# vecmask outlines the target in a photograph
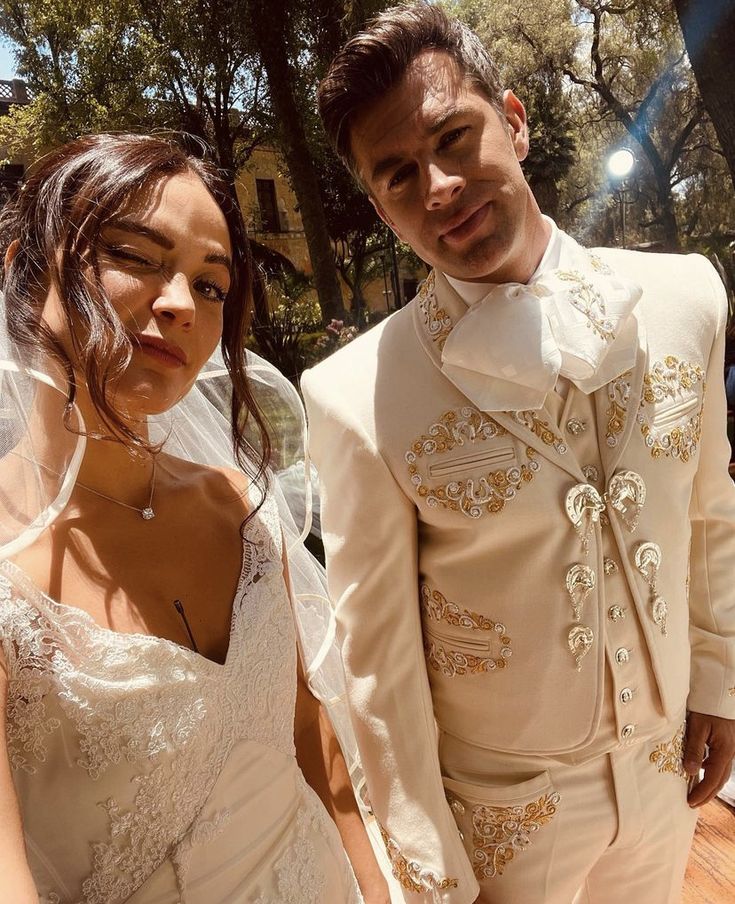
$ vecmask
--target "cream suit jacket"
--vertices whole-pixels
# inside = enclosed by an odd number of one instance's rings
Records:
[[[407,901],[469,904],[479,889],[445,796],[437,750],[437,727],[480,747],[522,755],[584,754],[600,725],[606,657],[606,615],[612,602],[600,577],[587,604],[585,622],[596,639],[577,672],[567,641],[570,621],[565,576],[571,563],[584,562],[603,575],[603,541],[614,544],[639,625],[659,719],[676,719],[685,708],[735,719],[735,488],[729,476],[723,372],[726,302],[723,286],[705,258],[602,250],[596,253],[610,267],[641,285],[639,348],[634,368],[594,394],[603,483],[626,471],[639,475],[647,491],[634,531],[610,504],[592,532],[584,558],[579,536],[564,509],[568,492],[587,479],[549,411],[480,413],[441,372],[441,347],[466,307],[441,274],[432,274],[412,303],[304,375],[302,384],[309,418],[311,453],[320,475],[323,535],[353,718],[371,805]],[[655,589],[669,604],[665,636],[651,616],[651,588],[634,566],[634,552],[642,540],[656,543],[663,554]]]

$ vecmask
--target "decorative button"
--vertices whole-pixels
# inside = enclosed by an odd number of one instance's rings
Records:
[[[608,576],[618,572],[618,564],[611,558],[605,556],[604,561],[604,573]]]
[[[630,651],[624,647],[618,649],[615,654],[615,659],[618,664],[623,664],[628,662],[630,658]]]
[[[621,690],[620,695],[620,699],[623,704],[627,704],[631,702],[634,694],[632,688],[626,687]]]
[[[451,810],[457,815],[463,815],[465,812],[465,808],[463,804],[457,799],[453,798],[450,804]]]
[[[595,482],[599,481],[599,471],[597,467],[593,465],[586,465],[581,468],[583,474],[588,481]]]
[[[617,621],[625,618],[626,608],[618,605],[614,605],[609,608],[608,613],[608,618],[612,621]]]
[[[571,417],[566,424],[566,430],[574,436],[579,436],[587,429],[587,423],[575,417]]]
[[[621,732],[622,739],[630,739],[634,735],[636,730],[635,725],[631,724],[626,724],[623,728]]]

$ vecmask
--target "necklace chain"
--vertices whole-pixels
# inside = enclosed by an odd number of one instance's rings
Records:
[[[153,500],[155,488],[156,468],[156,459],[154,456],[149,499],[147,506],[142,509],[114,498],[84,484],[77,480],[76,485],[104,499],[139,513],[144,520],[152,520],[155,516],[155,512],[153,508]]]
[[[138,507],[124,502],[101,492],[77,480],[75,485],[106,500],[139,513],[143,520],[149,521],[155,518],[155,512],[153,506],[153,501],[155,489],[156,473],[156,466],[157,462],[155,457],[153,457],[153,466],[151,479],[149,500],[147,506],[142,509]],[[32,464],[36,464],[45,470],[57,476],[62,476],[59,472],[45,465],[17,452],[11,452],[16,456],[24,459]]]

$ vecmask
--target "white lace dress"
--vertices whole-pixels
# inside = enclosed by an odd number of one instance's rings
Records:
[[[141,635],[123,635],[97,626],[83,610],[57,603],[38,590],[17,566],[7,561],[0,565],[0,642],[9,678],[7,729],[9,753],[24,822],[28,855],[42,904],[236,904],[358,904],[362,900],[333,823],[296,766],[293,736],[296,677],[295,633],[281,562],[280,528],[275,507],[269,500],[245,527],[243,565],[233,606],[230,646],[222,666],[172,642]]]

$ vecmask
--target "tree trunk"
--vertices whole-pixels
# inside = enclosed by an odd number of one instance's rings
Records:
[[[705,107],[711,119],[729,167],[731,178],[735,187],[735,104],[733,100],[733,87],[735,79],[735,7],[731,0],[673,0],[675,6],[692,66]]]
[[[303,123],[293,88],[293,78],[289,62],[283,12],[274,13],[273,8],[263,0],[253,0],[251,7],[253,24],[259,23],[257,40],[262,62],[267,75],[271,100],[282,139],[282,148],[299,206],[314,276],[315,286],[324,320],[342,319],[345,313],[318,182],[308,145]]]

